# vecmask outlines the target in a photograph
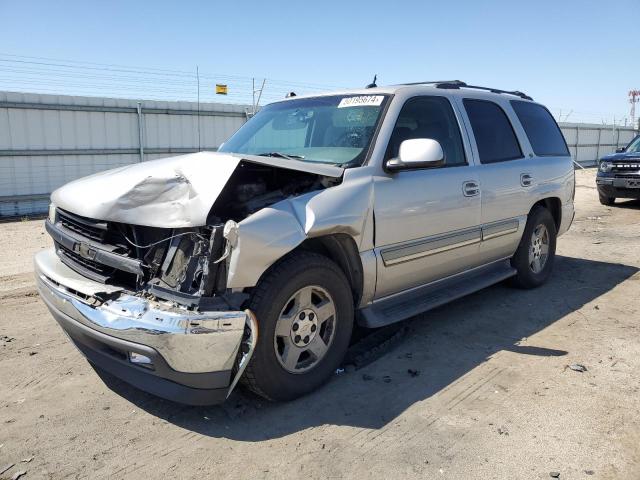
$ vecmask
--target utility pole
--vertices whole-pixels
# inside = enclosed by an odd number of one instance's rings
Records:
[[[201,151],[201,138],[200,117],[200,93],[199,72],[199,68],[200,67],[196,66],[197,89],[197,124],[198,146],[198,151]]]
[[[257,108],[258,108],[262,93],[265,85],[266,79],[263,79],[260,89],[255,89],[255,78],[252,78],[252,109],[251,116],[254,116],[257,112]],[[256,101],[256,93],[259,95]]]
[[[639,102],[640,102],[640,90],[632,90],[628,92],[629,100],[631,104],[630,114],[631,118],[631,125],[635,128],[636,124],[635,113],[635,104]]]

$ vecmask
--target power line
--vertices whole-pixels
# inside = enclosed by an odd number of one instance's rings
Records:
[[[66,64],[91,65],[105,67],[116,67],[122,69],[135,70],[140,72],[177,74],[193,78],[195,76],[193,72],[169,69],[162,69],[151,67],[143,67],[145,68],[126,66],[128,65],[79,61],[42,57],[26,56],[2,53],[0,51],[0,56],[28,59],[37,60],[45,60],[49,62],[63,62]],[[302,82],[286,81],[268,78],[267,81],[291,85],[312,86],[323,88],[339,89],[345,87],[343,86],[324,84],[313,84]],[[249,83],[253,77],[233,75],[213,74],[208,74],[200,73],[202,78],[208,77],[213,78],[226,78],[243,79]],[[72,65],[69,67],[76,67]]]
[[[196,85],[203,85],[204,89],[200,93],[201,99],[219,101],[223,99],[213,93],[214,83],[226,83],[232,86],[223,102],[230,103],[247,103],[252,94],[251,87],[252,78],[237,75],[201,73],[195,76],[193,72],[147,67],[134,67],[122,65],[91,62],[83,62],[43,57],[32,57],[0,53],[0,73],[4,74],[0,79],[0,88],[22,91],[27,87],[32,91],[53,92],[70,94],[90,92],[102,96],[132,96],[148,98],[151,94],[163,100],[176,100],[193,99],[193,92]],[[282,99],[289,90],[295,90],[299,93],[306,94],[340,87],[283,80],[267,79],[268,88],[261,97],[266,101]]]

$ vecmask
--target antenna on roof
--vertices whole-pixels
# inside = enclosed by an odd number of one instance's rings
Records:
[[[377,74],[375,74],[374,77],[373,82],[367,85],[366,87],[367,89],[372,88],[376,88],[377,86],[376,82],[377,80]]]

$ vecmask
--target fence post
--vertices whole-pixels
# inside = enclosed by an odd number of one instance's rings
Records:
[[[597,146],[596,157],[595,162],[597,163],[599,159],[600,155],[600,151],[601,139],[602,128],[598,128],[598,137]]]
[[[144,145],[143,122],[143,116],[142,111],[141,102],[137,102],[137,115],[138,119],[139,153],[139,162],[144,162]]]
[[[576,137],[575,156],[575,161],[578,162],[578,154],[579,136],[579,132],[580,130],[578,125],[576,125]]]

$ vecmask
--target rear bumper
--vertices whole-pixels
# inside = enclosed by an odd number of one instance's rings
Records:
[[[84,278],[63,264],[52,249],[38,253],[35,258],[35,275],[40,294],[55,319],[88,360],[115,376],[140,389],[161,397],[182,403],[196,405],[213,404],[223,402],[236,380],[232,375],[246,326],[251,324],[247,313],[239,311],[194,312],[157,303]],[[110,299],[99,302],[98,297]]]

